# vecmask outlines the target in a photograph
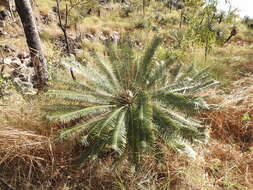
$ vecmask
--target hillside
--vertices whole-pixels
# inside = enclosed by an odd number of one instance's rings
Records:
[[[96,52],[99,57],[107,58],[107,52],[105,44],[109,42],[116,46],[126,39],[131,41],[136,59],[141,57],[148,46],[156,36],[161,36],[162,41],[155,54],[155,63],[159,64],[160,60],[175,59],[175,63],[169,71],[171,75],[185,72],[192,67],[194,72],[200,71],[208,67],[209,76],[220,84],[196,95],[203,96],[212,109],[201,111],[196,111],[196,116],[206,127],[209,138],[207,142],[198,146],[193,145],[196,150],[196,157],[192,158],[187,155],[179,153],[163,144],[160,139],[154,144],[162,150],[158,155],[152,152],[145,154],[141,168],[136,172],[129,164],[125,156],[117,166],[114,151],[103,152],[103,157],[95,161],[91,161],[82,168],[76,168],[72,163],[83,153],[88,152],[85,143],[81,144],[72,139],[66,141],[58,140],[59,133],[63,128],[71,126],[71,123],[57,124],[50,124],[45,121],[45,110],[41,109],[48,101],[42,98],[44,92],[37,95],[35,71],[32,65],[23,30],[18,14],[14,10],[14,18],[9,17],[1,19],[0,13],[0,131],[0,190],[53,189],[62,190],[95,189],[150,190],[154,189],[193,190],[251,190],[253,186],[253,70],[253,32],[251,20],[240,20],[233,11],[222,16],[211,8],[207,9],[202,1],[191,1],[181,9],[179,4],[170,4],[163,1],[149,1],[144,8],[141,1],[104,2],[90,1],[73,7],[69,13],[67,28],[69,47],[68,51],[63,32],[59,26],[58,9],[54,0],[44,0],[34,2],[33,10],[47,63],[50,77],[49,88],[54,87],[63,88],[65,84],[57,84],[59,80],[71,81],[75,78],[82,79],[77,72],[73,73],[63,67],[64,63],[69,60],[73,60],[88,68],[96,68],[91,52]],[[60,10],[63,23],[66,18],[65,6],[71,7],[70,1],[62,1]],[[228,39],[234,28],[237,33]]]

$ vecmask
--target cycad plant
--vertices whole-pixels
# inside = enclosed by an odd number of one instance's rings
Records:
[[[108,57],[107,61],[103,61],[93,52],[94,63],[93,66],[85,66],[73,60],[68,60],[62,61],[63,65],[73,70],[77,77],[77,81],[61,81],[61,86],[58,82],[58,89],[49,90],[47,94],[55,101],[61,101],[61,104],[57,104],[49,106],[51,111],[45,116],[49,122],[67,125],[60,133],[60,139],[66,139],[70,138],[80,140],[86,148],[82,156],[82,160],[98,158],[101,153],[114,151],[114,155],[119,158],[123,155],[127,155],[129,161],[138,165],[147,150],[155,150],[155,142],[160,142],[179,152],[185,152],[191,155],[195,155],[192,146],[195,142],[203,142],[206,138],[204,127],[197,121],[191,118],[192,115],[202,109],[208,109],[208,106],[202,98],[196,96],[197,93],[217,83],[214,80],[210,79],[205,71],[201,71],[190,78],[191,68],[184,73],[180,73],[180,68],[173,58],[169,58],[164,61],[154,61],[155,52],[162,40],[156,36],[141,58],[136,58],[130,41],[124,40],[116,47],[110,44],[106,46]]]

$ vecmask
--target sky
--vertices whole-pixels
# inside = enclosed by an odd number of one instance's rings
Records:
[[[251,17],[252,19],[253,17],[253,0],[230,0],[231,3],[233,8],[237,8],[239,9],[239,13],[241,16],[242,17],[246,16],[246,15]],[[229,5],[227,4],[225,4],[225,0],[219,0],[219,8],[223,10],[227,10],[226,11],[229,9]]]

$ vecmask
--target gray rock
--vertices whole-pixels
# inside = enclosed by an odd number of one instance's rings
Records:
[[[2,70],[2,76],[7,79],[11,80],[20,91],[24,94],[36,94],[37,90],[33,87],[35,87],[37,82],[35,73],[34,68],[29,66],[30,63],[31,65],[31,60],[29,56],[29,54],[21,53],[23,54],[19,54],[19,56],[13,56],[4,58],[2,64],[4,68]]]
[[[5,32],[1,27],[0,30],[0,36],[3,36],[8,34],[9,33]]]
[[[109,41],[110,39],[113,43],[117,44],[120,39],[120,35],[119,32],[114,31],[113,34],[109,37]]]
[[[7,45],[0,45],[0,49],[4,51],[6,53],[15,53],[16,51],[14,47]]]
[[[0,20],[5,20],[10,17],[11,17],[11,15],[10,11],[6,10],[1,10],[0,13]]]

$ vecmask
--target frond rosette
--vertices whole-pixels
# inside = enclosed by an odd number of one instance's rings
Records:
[[[93,52],[94,64],[92,66],[85,66],[70,58],[63,59],[62,63],[68,70],[70,67],[77,77],[77,81],[58,81],[57,85],[57,89],[50,90],[46,95],[52,100],[61,102],[61,104],[50,105],[52,110],[45,116],[49,122],[67,124],[71,123],[71,127],[66,128],[61,131],[59,137],[62,139],[75,138],[80,140],[87,148],[80,160],[99,158],[100,153],[112,150],[116,152],[118,156],[127,155],[130,161],[136,164],[140,163],[143,154],[153,146],[156,139],[161,139],[168,147],[179,152],[183,152],[194,157],[193,145],[206,140],[205,127],[198,121],[190,117],[204,109],[209,109],[208,105],[203,98],[199,97],[198,93],[217,84],[217,82],[211,79],[205,69],[195,74],[192,66],[185,72],[173,57],[163,61],[157,60],[155,53],[157,48],[162,42],[161,38],[155,37],[141,59],[136,59],[131,42],[123,40],[117,48],[111,44],[106,45],[107,53],[108,57],[103,60]],[[171,66],[178,65],[176,72],[172,72]]]

